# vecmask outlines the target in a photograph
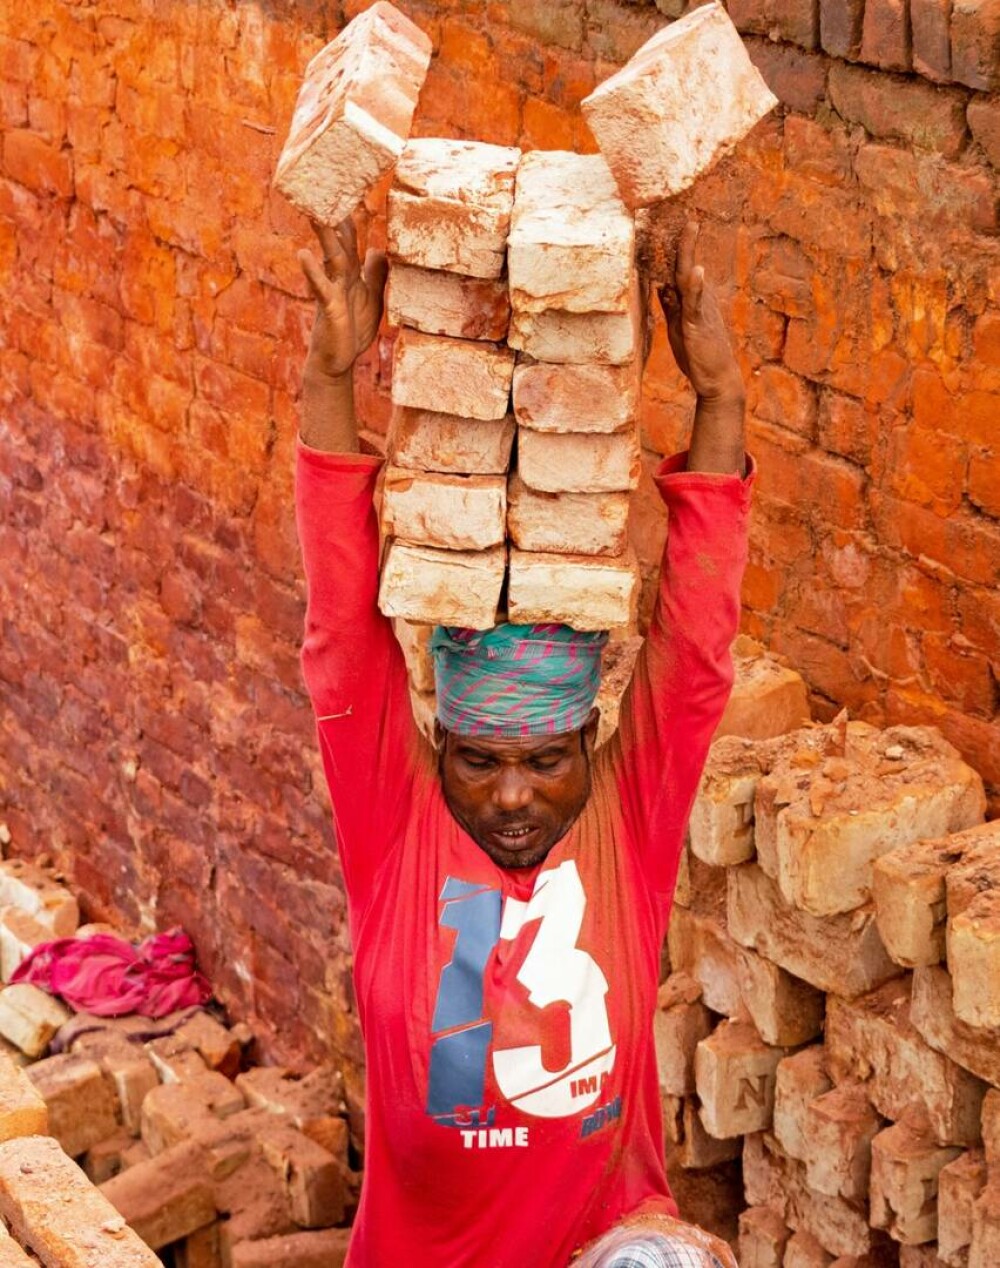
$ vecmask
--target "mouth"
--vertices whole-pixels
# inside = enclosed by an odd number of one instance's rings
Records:
[[[496,842],[505,848],[517,851],[529,845],[539,829],[531,825],[512,825],[504,828],[494,829],[491,834]]]

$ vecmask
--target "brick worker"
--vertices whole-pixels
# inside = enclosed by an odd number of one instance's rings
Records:
[[[728,1246],[679,1220],[665,1175],[661,1110],[652,1028],[660,959],[687,819],[709,744],[730,692],[750,491],[743,444],[743,385],[715,299],[695,261],[696,225],[680,236],[675,288],[662,294],[673,351],[698,396],[689,452],[663,462],[654,478],[671,517],[656,610],[612,739],[595,753],[601,636],[554,626],[501,626],[488,633],[439,628],[433,639],[439,703],[436,750],[421,738],[412,716],[404,656],[377,605],[379,540],[373,495],[380,462],[358,451],[352,384],[353,361],[374,339],[381,316],[385,261],[372,252],[360,266],[352,227],[320,231],[325,264],[303,251],[300,260],[319,305],[304,375],[296,497],[309,598],[302,664],[315,711],[349,904],[356,992],[367,1060],[366,1172],[348,1262],[351,1268],[611,1268],[731,1268]]]

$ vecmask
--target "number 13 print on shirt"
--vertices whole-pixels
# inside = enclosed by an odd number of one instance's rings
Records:
[[[488,1060],[500,1095],[523,1112],[540,1118],[561,1118],[579,1113],[599,1099],[604,1081],[614,1067],[616,1048],[612,1038],[606,1002],[609,982],[591,955],[577,945],[588,901],[575,861],[568,860],[538,876],[532,895],[526,902],[509,896],[503,904],[500,891],[448,877],[441,893],[440,925],[457,931],[451,961],[441,969],[433,1018],[427,1112],[440,1123],[461,1127],[483,1127],[492,1121],[493,1111],[483,1109]],[[559,1003],[568,1008],[569,1054],[562,1068],[553,1070],[544,1066],[542,1042],[502,1048],[493,1048],[493,1023],[484,1016],[484,983],[488,965],[500,942],[514,943],[521,937],[532,939],[515,976],[537,1013]]]

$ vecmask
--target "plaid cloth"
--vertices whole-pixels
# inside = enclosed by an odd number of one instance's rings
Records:
[[[718,1259],[707,1251],[684,1245],[672,1238],[655,1234],[639,1235],[623,1245],[619,1245],[606,1257],[601,1257],[596,1261],[595,1268],[723,1268]]]

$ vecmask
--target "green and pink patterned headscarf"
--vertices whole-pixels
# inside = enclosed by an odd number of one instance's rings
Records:
[[[502,624],[486,631],[437,626],[431,640],[436,679],[438,718],[444,728],[459,735],[493,738],[512,738],[572,732],[582,727],[590,712],[600,684],[601,652],[607,640],[606,632],[581,632],[560,624]]]

